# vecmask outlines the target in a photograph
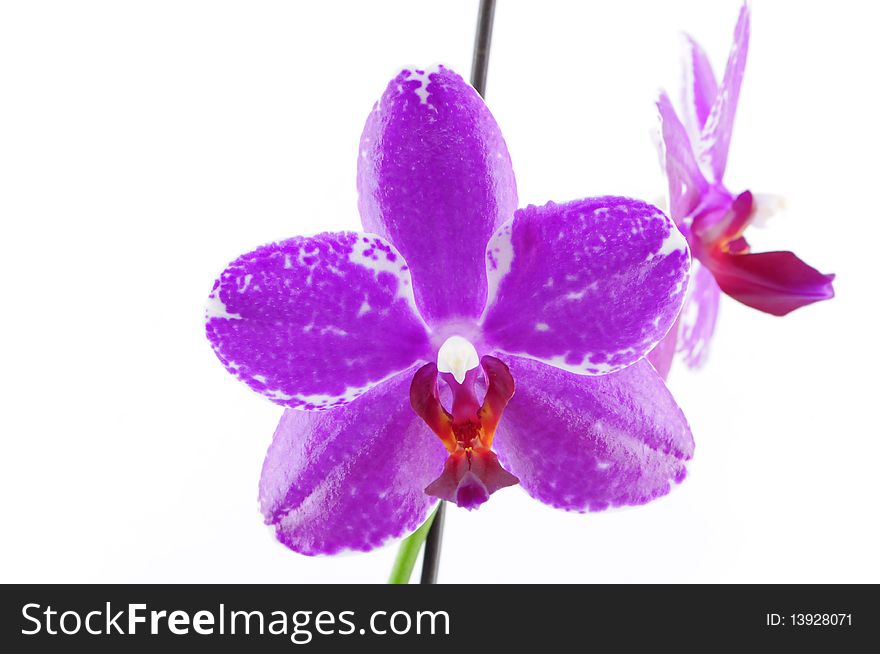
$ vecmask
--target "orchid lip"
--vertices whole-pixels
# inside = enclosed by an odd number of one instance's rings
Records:
[[[493,438],[504,409],[514,393],[514,381],[506,364],[494,357],[487,355],[478,360],[474,346],[461,337],[453,337],[447,349],[442,348],[438,361],[462,373],[459,381],[454,370],[441,373],[439,364],[427,363],[415,373],[410,390],[411,404],[416,414],[430,427],[443,443],[449,454],[441,475],[424,489],[427,494],[453,502],[464,508],[473,509],[485,502],[490,495],[501,488],[518,483],[518,479],[502,467],[491,447]],[[448,409],[440,402],[438,382],[441,378],[452,390],[452,406]],[[481,369],[485,378],[486,393],[481,402],[476,395],[475,383]],[[472,369],[463,370],[472,364]]]

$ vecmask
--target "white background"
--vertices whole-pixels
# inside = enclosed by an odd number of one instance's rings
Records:
[[[281,410],[234,380],[215,359],[203,335],[202,308],[216,274],[237,255],[265,242],[304,233],[359,228],[354,181],[358,138],[368,112],[398,67],[443,62],[468,76],[477,2],[4,2],[0,11],[0,395],[2,423],[0,581],[289,582],[384,581],[396,546],[363,555],[310,559],[283,549],[263,524],[255,502],[261,463]],[[568,514],[543,506],[517,488],[500,492],[477,512],[449,511],[441,581],[732,582],[880,581],[878,516],[877,249],[878,237],[877,16],[871,3],[755,1],[753,36],[727,177],[731,189],[783,194],[790,209],[766,230],[749,232],[756,249],[790,248],[823,272],[837,272],[837,298],[777,320],[725,299],[709,366],[698,373],[676,368],[669,383],[691,422],[698,447],[687,480],[670,495],[648,506],[599,514]],[[649,132],[656,124],[653,100],[660,85],[678,98],[680,29],[701,40],[720,73],[730,43],[739,2],[501,2],[497,12],[487,99],[507,138],[523,204],[615,193],[655,200],[665,191]]]

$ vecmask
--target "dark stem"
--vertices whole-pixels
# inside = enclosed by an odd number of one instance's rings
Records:
[[[473,54],[471,74],[471,84],[483,98],[485,94],[495,8],[495,0],[481,0],[479,6],[476,33]],[[445,509],[445,502],[441,500],[436,515],[426,538],[421,577],[421,584],[435,584],[437,580],[441,551]]]
[[[435,584],[436,582],[439,568],[445,511],[445,502],[441,500],[437,509],[435,517],[425,541],[425,546],[420,584]]]
[[[473,54],[471,74],[471,84],[481,96],[485,97],[486,83],[488,68],[495,9],[495,0],[481,0],[479,7],[477,26]]]

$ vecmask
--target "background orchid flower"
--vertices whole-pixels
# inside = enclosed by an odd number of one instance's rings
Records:
[[[679,120],[665,92],[657,102],[662,125],[661,151],[668,181],[670,215],[687,238],[696,259],[691,287],[681,318],[649,358],[665,378],[676,350],[680,350],[687,365],[696,366],[704,361],[708,343],[714,331],[721,291],[746,305],[779,317],[808,304],[833,297],[832,275],[822,274],[788,251],[752,253],[743,233],[749,225],[775,210],[779,203],[776,197],[756,195],[747,190],[737,194],[731,193],[723,183],[732,130],[748,51],[750,23],[748,5],[744,4],[740,12],[729,57],[721,84],[717,84],[706,54],[694,39],[687,37],[686,83],[684,90],[684,121]]]
[[[404,71],[392,80],[367,120],[361,141],[358,174],[359,207],[365,233],[326,233],[267,245],[238,258],[225,269],[210,294],[205,328],[213,349],[229,371],[256,391],[286,408],[266,457],[260,488],[261,509],[282,543],[304,555],[370,549],[417,528],[439,497],[473,509],[498,489],[518,482],[534,497],[555,507],[580,511],[648,502],[682,480],[694,445],[687,422],[656,371],[642,359],[664,336],[679,314],[691,262],[687,243],[671,221],[656,208],[632,199],[605,197],[519,209],[513,170],[502,134],[480,96],[453,71],[441,67],[432,71]]]

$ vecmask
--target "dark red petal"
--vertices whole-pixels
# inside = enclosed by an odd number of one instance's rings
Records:
[[[481,358],[481,362],[487,383],[487,390],[479,415],[483,432],[482,439],[483,446],[490,447],[496,429],[505,408],[515,392],[515,383],[507,365],[496,357],[486,355]]]
[[[410,389],[410,399],[411,405],[416,414],[438,435],[449,452],[454,452],[457,446],[456,440],[452,426],[452,416],[445,410],[440,401],[437,381],[438,377],[438,370],[436,364],[428,363],[421,367],[413,377]]]
[[[834,294],[832,283],[834,275],[825,275],[805,263],[791,252],[782,251],[753,254],[733,254],[714,252],[705,261],[720,287],[725,293],[744,304],[773,315],[782,316],[800,307],[819,301],[832,298]]]

